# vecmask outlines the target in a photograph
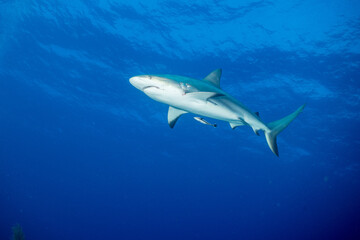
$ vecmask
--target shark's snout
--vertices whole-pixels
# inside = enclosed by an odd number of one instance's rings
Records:
[[[139,77],[135,76],[136,77],[131,77],[129,80],[129,81],[134,87],[139,81]]]
[[[129,82],[135,87],[140,90],[142,90],[149,85],[149,78],[145,76],[134,76],[129,79]]]

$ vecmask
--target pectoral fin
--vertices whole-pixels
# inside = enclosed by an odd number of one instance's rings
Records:
[[[175,126],[175,125],[179,117],[184,114],[187,113],[186,111],[176,108],[169,106],[168,115],[168,123],[171,129],[172,128]]]
[[[215,92],[190,92],[192,93],[188,93],[187,95],[200,100],[206,101],[211,98],[217,97],[224,96],[223,94]]]

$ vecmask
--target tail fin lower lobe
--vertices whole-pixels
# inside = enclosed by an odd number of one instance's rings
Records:
[[[296,111],[281,119],[273,122],[268,123],[267,126],[269,127],[270,131],[265,131],[265,134],[267,142],[270,148],[275,155],[279,156],[279,154],[276,139],[277,135],[287,127],[303,110],[305,106],[305,104],[304,104],[296,110]]]

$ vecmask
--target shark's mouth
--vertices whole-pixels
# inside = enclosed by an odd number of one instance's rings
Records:
[[[160,88],[156,86],[147,86],[143,88],[142,91],[143,91],[147,90],[151,88],[155,88],[160,90]]]

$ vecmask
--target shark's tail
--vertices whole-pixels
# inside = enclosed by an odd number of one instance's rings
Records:
[[[279,120],[272,122],[268,123],[267,125],[270,130],[265,131],[265,134],[267,142],[270,148],[275,155],[279,156],[276,140],[277,135],[283,130],[301,113],[305,106],[305,104],[300,107],[294,112],[287,116]]]

